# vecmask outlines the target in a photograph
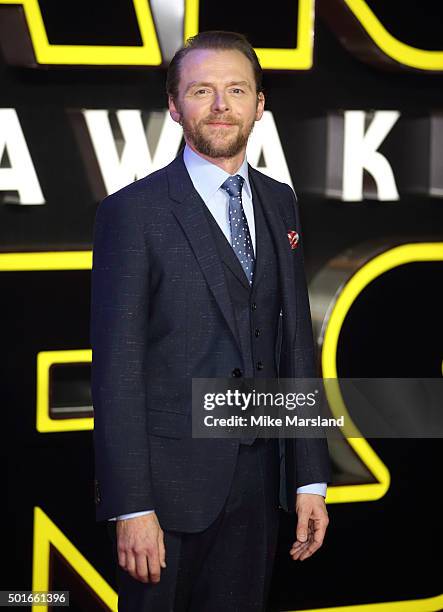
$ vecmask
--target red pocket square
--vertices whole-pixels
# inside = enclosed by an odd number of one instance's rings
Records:
[[[298,245],[299,241],[299,234],[294,230],[292,230],[287,233],[291,249],[296,249]]]

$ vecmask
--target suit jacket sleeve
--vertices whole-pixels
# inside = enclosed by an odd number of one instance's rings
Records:
[[[298,257],[294,259],[296,267],[295,271],[297,282],[297,325],[296,344],[294,358],[296,377],[313,378],[317,377],[314,342],[309,300],[304,268],[303,241],[297,199],[292,189],[288,186],[291,196],[295,218],[295,228],[299,234]],[[321,482],[328,483],[332,482],[332,477],[327,438],[300,438],[295,439],[296,480],[298,486]]]
[[[149,280],[149,263],[143,228],[138,218],[138,202],[136,196],[115,194],[106,198],[98,207],[94,229],[94,237],[91,304],[92,392],[94,412],[95,492],[97,521],[155,507],[151,486],[149,444],[146,419],[146,360],[149,302],[148,288]]]

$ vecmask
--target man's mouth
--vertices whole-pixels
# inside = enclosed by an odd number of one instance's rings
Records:
[[[233,123],[222,121],[210,121],[212,122],[207,122],[207,125],[210,125],[220,127],[228,127],[236,125],[237,124]]]

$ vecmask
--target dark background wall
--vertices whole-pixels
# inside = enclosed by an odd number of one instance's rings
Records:
[[[412,242],[443,242],[443,200],[411,187],[410,175],[428,159],[411,136],[412,121],[442,112],[442,74],[427,71],[385,70],[363,61],[345,49],[326,21],[317,15],[315,22],[314,66],[309,71],[265,71],[266,106],[273,114],[302,213],[308,279],[312,281],[345,251],[351,258],[364,244],[370,254],[372,244],[393,245]],[[89,348],[89,270],[81,270],[0,272],[3,399],[2,447],[4,562],[1,589],[32,589],[34,509],[38,505],[112,587],[116,587],[106,526],[94,524],[92,431],[45,432],[36,431],[36,354],[41,351]],[[294,521],[284,515],[271,599],[276,611],[428,598],[441,594],[441,443],[439,439],[376,440],[369,443],[391,473],[391,486],[380,500],[329,504],[331,523],[323,549],[305,563],[294,564],[287,553],[294,531]],[[166,109],[164,86],[166,67],[25,67],[8,64],[6,51],[0,59],[0,108],[15,108],[47,203],[37,206],[13,204],[5,192],[0,210],[1,252],[78,251],[91,249],[93,221],[98,201],[86,169],[88,164],[76,136],[71,114],[82,109],[140,109],[148,113]],[[407,266],[376,282],[361,296],[347,318],[340,336],[337,364],[339,376],[440,377],[443,355],[442,296],[442,262]],[[321,176],[326,153],[318,143],[313,146],[310,122],[347,110],[398,110],[402,116],[379,149],[390,160],[401,199],[387,202],[366,198],[359,202],[344,202],[314,191],[310,177]],[[130,2],[59,3],[40,0],[50,42],[61,44],[136,44],[140,41]],[[297,3],[284,0],[259,8],[256,2],[228,0],[221,5],[205,1],[200,8],[200,29],[230,29],[245,32],[256,47],[295,46]],[[441,8],[433,2],[386,3],[372,0],[369,4],[392,34],[417,48],[441,50]],[[98,596],[54,547],[50,556],[51,588],[71,590],[71,610],[107,609]],[[49,401],[57,419],[57,407],[89,405],[88,367],[53,368]],[[344,466],[333,454],[336,484],[343,482]],[[368,472],[362,482],[374,481]],[[441,609],[439,602],[426,609]],[[0,165],[9,165],[5,155]],[[0,4],[0,21],[5,7]]]

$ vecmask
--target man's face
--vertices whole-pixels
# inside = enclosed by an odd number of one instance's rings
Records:
[[[181,62],[178,100],[169,99],[169,107],[172,118],[183,126],[185,140],[197,151],[211,158],[229,158],[237,155],[246,149],[247,140],[255,122],[262,117],[264,106],[264,94],[257,95],[252,65],[244,54],[236,50],[215,50],[197,49],[188,53]]]

